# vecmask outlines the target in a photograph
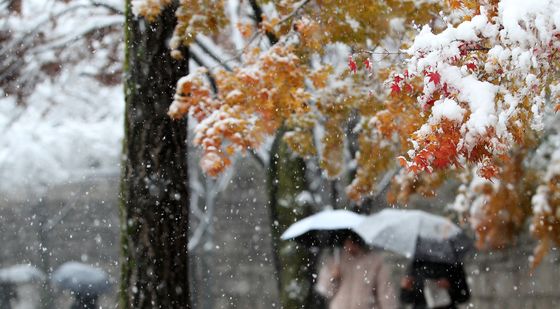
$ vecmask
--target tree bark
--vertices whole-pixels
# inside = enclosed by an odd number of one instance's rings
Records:
[[[172,34],[176,22],[172,6],[165,9],[157,20],[150,23],[132,15],[129,0],[126,5],[125,44],[125,137],[123,147],[123,166],[121,186],[121,243],[122,248],[120,308],[191,308],[188,273],[188,206],[189,198],[187,164],[187,120],[172,121],[166,113],[172,101],[177,80],[188,73],[188,60],[178,61],[171,58],[167,44]],[[188,51],[183,51],[184,59],[188,59]]]
[[[306,171],[306,166],[303,159],[294,155],[282,140],[284,130],[280,130],[276,137],[271,150],[268,174],[269,196],[273,252],[280,299],[280,305],[282,309],[320,308],[320,304],[317,300],[313,288],[316,256],[307,248],[290,241],[282,241],[279,236],[293,223],[311,214],[311,205],[298,205],[296,198],[301,192],[307,190]]]

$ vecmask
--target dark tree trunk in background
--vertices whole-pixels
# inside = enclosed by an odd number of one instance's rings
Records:
[[[281,130],[276,137],[271,150],[268,174],[269,198],[271,217],[272,244],[274,257],[275,269],[279,287],[280,304],[282,309],[321,308],[313,289],[316,256],[308,249],[293,242],[280,240],[280,235],[293,223],[311,214],[310,205],[298,205],[296,198],[301,192],[307,190],[306,167],[303,159],[294,155],[282,140],[283,130]]]
[[[132,15],[129,0],[127,2],[125,32],[125,97],[126,105],[124,151],[122,181],[121,230],[122,262],[120,308],[191,308],[189,291],[187,246],[188,242],[188,205],[189,197],[187,167],[187,121],[172,121],[166,114],[173,97],[176,80],[188,73],[188,61],[175,61],[170,56],[167,44],[175,26],[174,8],[168,7],[155,22],[149,23]],[[188,60],[188,53],[184,51],[184,58]]]
[[[322,308],[322,304],[314,292],[313,286],[314,282],[313,275],[317,257],[306,248],[296,245],[292,242],[281,241],[280,236],[289,226],[298,220],[303,218],[311,213],[309,205],[297,205],[295,198],[303,191],[307,190],[306,167],[304,160],[294,155],[282,140],[285,130],[281,128],[276,135],[271,151],[268,169],[268,187],[271,221],[272,244],[276,278],[278,282],[281,309],[299,309],[304,308],[309,309]],[[249,0],[257,25],[261,25],[263,21],[263,12],[257,0]],[[277,44],[278,39],[274,33],[266,31],[266,35],[271,45]]]

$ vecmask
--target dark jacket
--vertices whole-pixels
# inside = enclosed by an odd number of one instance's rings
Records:
[[[96,294],[82,293],[76,293],[75,295],[75,299],[71,307],[71,309],[94,309],[98,308],[97,303],[98,299],[98,295]]]
[[[424,283],[425,279],[446,279],[450,282],[449,295],[453,304],[443,308],[449,309],[456,308],[456,305],[468,301],[470,297],[470,293],[462,263],[456,263],[452,264],[421,261],[416,260],[412,263],[407,271],[407,275],[413,278],[413,288],[410,290],[401,289],[400,298],[403,303],[409,304],[413,304],[413,308],[418,309],[427,308],[424,292]]]

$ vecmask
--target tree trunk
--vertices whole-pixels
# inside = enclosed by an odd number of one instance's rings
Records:
[[[293,223],[311,213],[310,205],[298,205],[296,198],[301,192],[307,190],[306,167],[303,159],[294,155],[282,140],[283,129],[277,135],[272,147],[268,172],[269,198],[271,218],[272,243],[275,267],[279,290],[281,309],[319,308],[316,296],[313,292],[315,266],[316,256],[308,249],[293,242],[280,240],[280,235]]]
[[[125,136],[123,148],[123,167],[121,189],[121,239],[122,251],[120,308],[191,308],[188,274],[188,203],[189,199],[187,167],[187,121],[172,121],[167,115],[167,110],[173,98],[176,81],[188,73],[188,61],[175,61],[170,56],[167,44],[175,25],[174,7],[167,7],[156,21],[149,23],[132,15],[129,0],[126,5],[125,44]],[[184,59],[189,55],[184,51]]]

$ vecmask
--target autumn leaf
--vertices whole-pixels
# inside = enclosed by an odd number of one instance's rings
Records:
[[[448,0],[448,5],[451,9],[455,10],[460,9],[462,5],[462,1],[460,0]]]
[[[363,63],[364,63],[364,65],[367,70],[371,70],[372,69],[372,65],[370,59],[368,58],[366,58]]]
[[[429,78],[429,81],[434,83],[435,85],[439,85],[441,77],[439,73],[437,72],[430,72],[426,74]]]
[[[353,58],[351,54],[348,58],[348,64],[351,71],[355,74],[357,73],[357,65],[355,61],[354,62]]]
[[[467,69],[472,70],[470,71],[474,71],[478,68],[477,67],[476,63],[472,62],[468,62],[466,65]]]
[[[491,162],[489,158],[486,157],[483,161],[481,166],[477,172],[479,176],[484,178],[490,181],[498,174],[498,168]]]
[[[399,84],[393,83],[392,82],[391,89],[391,93],[392,95],[396,95],[396,94],[400,93],[401,89],[398,85]]]
[[[398,156],[397,158],[398,162],[401,167],[408,168],[409,164],[410,164],[406,159],[404,156]]]
[[[448,89],[448,85],[447,83],[443,83],[443,92],[445,96],[449,96],[450,94],[449,90]]]

